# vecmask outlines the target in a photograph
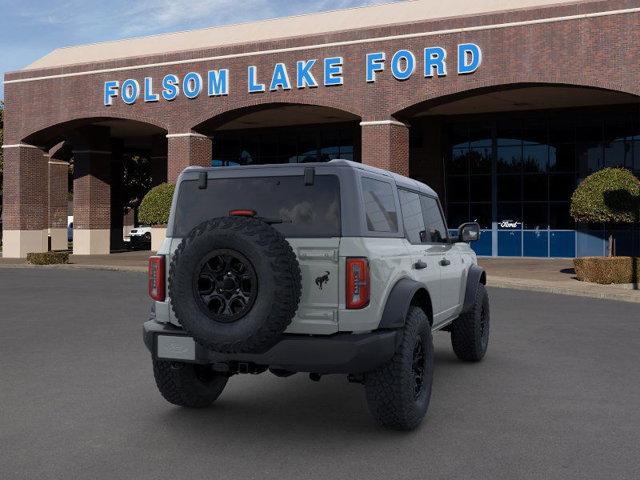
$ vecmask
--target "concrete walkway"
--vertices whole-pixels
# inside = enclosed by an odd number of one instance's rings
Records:
[[[533,259],[511,258],[480,258],[479,263],[487,272],[488,285],[498,287],[589,297],[640,303],[640,286],[631,284],[623,285],[600,285],[576,280],[572,261],[568,259]]]
[[[632,285],[600,285],[576,281],[571,259],[533,259],[511,258],[480,258],[479,263],[487,272],[488,284],[494,287],[562,294],[640,303],[640,291]],[[70,255],[70,265],[59,265],[43,267],[28,266],[24,260],[6,259],[0,258],[0,267],[45,268],[86,268],[146,272],[149,251],[128,251],[106,255],[82,256]]]

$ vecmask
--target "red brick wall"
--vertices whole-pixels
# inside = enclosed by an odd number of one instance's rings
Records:
[[[362,125],[362,163],[376,167],[392,171],[399,174],[409,176],[409,130],[407,126],[393,123],[384,123],[386,124],[366,125]]]
[[[555,83],[601,87],[638,94],[640,90],[638,84],[640,48],[640,13],[616,15],[484,30],[362,43],[203,62],[196,61],[184,64],[43,80],[6,85],[6,143],[15,143],[42,129],[74,119],[107,116],[145,121],[163,128],[171,133],[185,133],[206,120],[233,109],[264,103],[287,102],[331,106],[359,115],[365,120],[385,119],[416,103],[479,88],[515,83]],[[539,9],[426,22],[263,43],[173,54],[164,57],[136,58],[97,64],[6,74],[7,80],[69,72],[237,53],[320,43],[414,33],[586,13],[603,10],[637,7],[637,1],[607,0]],[[158,82],[165,74],[174,73],[181,77],[188,71],[197,71],[203,74],[210,68],[229,68],[231,76],[231,90],[229,96],[212,98],[203,95],[192,101],[182,95],[172,102],[138,103],[130,107],[117,98],[111,107],[104,107],[101,92],[104,80],[134,78],[142,82],[144,76],[152,76]],[[389,58],[399,48],[410,48],[419,59],[423,47],[438,45],[446,48],[451,61],[455,60],[456,44],[471,41],[481,46],[484,58],[483,64],[475,74],[457,75],[454,64],[450,63],[448,77],[424,79],[420,71],[420,61],[415,75],[402,83],[392,78],[388,68],[378,76],[378,82],[365,83],[365,53],[384,50]],[[265,82],[276,62],[285,62],[291,75],[297,59],[344,56],[344,85],[318,88],[250,94],[246,90],[247,65],[257,65]],[[51,136],[41,134],[36,138],[46,140]],[[319,68],[315,74],[321,80]]]
[[[73,201],[74,223],[74,228],[81,229],[109,229],[111,225],[111,191],[110,187],[111,175],[110,169],[111,165],[111,152],[103,152],[79,151],[74,153],[74,197]]]
[[[3,218],[3,230],[42,230],[47,228],[48,218],[48,157],[44,155],[44,152],[36,148],[19,147],[4,149],[4,163]]]
[[[212,142],[208,137],[188,135],[168,138],[168,167],[167,182],[175,184],[178,176],[184,168],[195,165],[200,166],[210,166],[212,153]]]

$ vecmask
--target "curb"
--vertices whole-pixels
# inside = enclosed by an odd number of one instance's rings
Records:
[[[43,265],[19,264],[0,264],[0,269],[4,268],[7,269],[37,269],[41,268],[48,269],[61,269],[65,270],[86,269],[93,270],[114,271],[137,272],[147,273],[147,267],[104,265],[65,264]]]
[[[603,285],[598,285],[605,290],[591,291],[577,288],[565,287],[552,284],[548,285],[537,283],[524,282],[504,277],[494,277],[488,276],[487,285],[490,287],[539,292],[599,299],[608,300],[629,302],[630,303],[640,303],[640,291],[614,291],[606,290],[607,286]]]

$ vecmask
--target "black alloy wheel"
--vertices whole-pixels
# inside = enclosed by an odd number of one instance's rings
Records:
[[[204,314],[216,321],[224,323],[234,322],[242,318],[252,307],[257,296],[258,284],[255,269],[249,260],[239,252],[228,249],[216,249],[204,258],[194,276],[194,286],[193,290],[196,295],[196,302]]]

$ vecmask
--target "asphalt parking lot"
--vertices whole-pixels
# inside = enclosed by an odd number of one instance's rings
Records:
[[[464,364],[455,359],[446,333],[436,334],[436,370],[431,405],[425,422],[415,433],[398,433],[378,429],[368,417],[362,388],[341,377],[326,377],[314,384],[301,374],[283,380],[270,375],[233,377],[219,401],[209,410],[189,411],[168,405],[158,394],[153,381],[150,358],[141,341],[141,325],[149,311],[144,274],[106,271],[2,268],[0,278],[0,479],[196,479],[336,478],[389,479],[536,479],[549,478],[638,479],[640,473],[640,310],[637,304],[491,288],[492,334],[488,356],[482,364]]]

